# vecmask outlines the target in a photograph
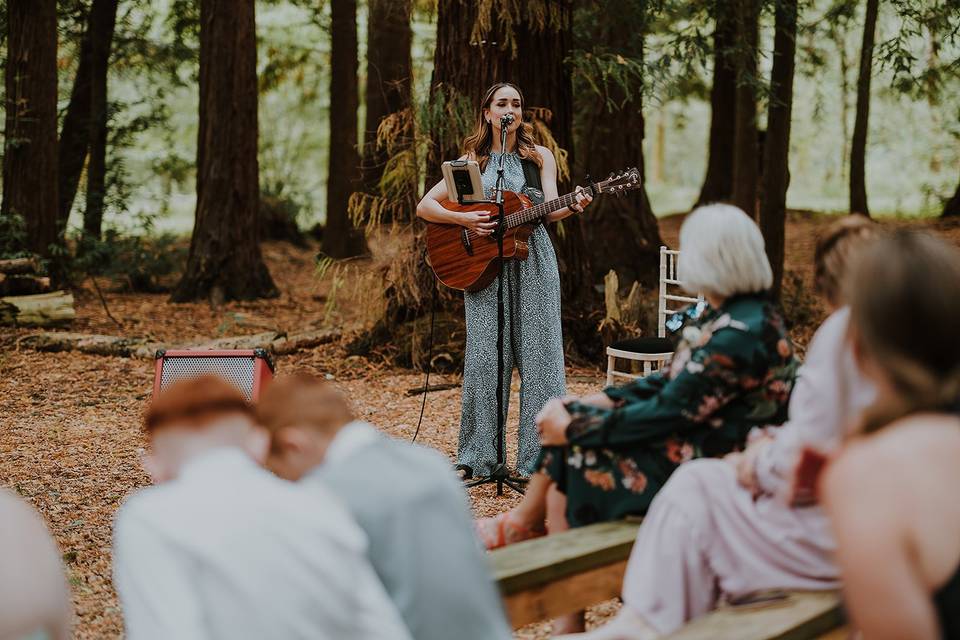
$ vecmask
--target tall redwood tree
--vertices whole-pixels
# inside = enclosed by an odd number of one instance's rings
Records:
[[[322,249],[327,256],[338,259],[360,255],[366,251],[365,240],[361,232],[352,225],[348,212],[348,204],[351,193],[359,190],[361,176],[357,121],[359,99],[358,94],[358,51],[356,11],[356,0],[331,0],[331,58],[330,158],[328,163],[327,208]]]
[[[870,104],[872,65],[876,27],[880,0],[866,0],[866,8],[857,89],[856,113],[850,153],[850,212],[869,216],[865,179],[865,160]]]
[[[363,137],[363,147],[362,162],[364,191],[377,194],[379,181],[389,158],[385,149],[376,147],[376,137],[378,126],[386,116],[412,107],[412,65],[411,54],[412,32],[411,24],[412,0],[369,0],[365,104],[366,110]]]
[[[760,0],[735,0],[737,36],[736,53],[737,82],[733,158],[733,181],[732,202],[752,217],[756,218],[756,209],[758,188],[758,165],[757,102],[756,95]]]
[[[615,197],[600,197],[590,207],[584,230],[590,251],[593,282],[601,282],[609,270],[615,270],[624,285],[639,280],[647,286],[656,285],[659,248],[663,243],[644,185],[643,141],[645,128],[642,95],[642,76],[633,73],[621,82],[603,82],[597,77],[588,79],[602,88],[600,92],[587,90],[588,78],[582,78],[584,89],[576,93],[578,172],[602,180],[609,172],[635,166],[641,173],[641,188]],[[585,6],[578,15],[578,38],[593,45],[589,60],[616,54],[642,66],[644,36],[647,29],[646,3],[611,0],[600,5],[610,14],[619,10],[619,20],[596,20],[596,5]],[[592,66],[585,66],[583,73],[592,73]]]
[[[713,67],[711,93],[711,116],[707,170],[696,205],[729,200],[733,192],[733,152],[734,146],[737,88],[736,62],[733,52],[736,46],[736,22],[727,0],[717,0],[714,7],[715,27],[713,38]]]
[[[59,195],[57,222],[60,232],[64,232],[73,205],[84,163],[93,143],[95,147],[88,168],[88,185],[87,206],[84,224],[85,234],[98,238],[102,211],[105,169],[105,153],[107,130],[107,74],[119,0],[93,0],[87,19],[87,24],[81,40],[78,67],[60,134],[58,171]]]
[[[259,245],[258,207],[259,195],[257,148],[258,134],[255,17],[254,0],[201,0],[200,57],[200,90],[196,216],[186,271],[172,296],[173,301],[248,299],[274,296],[278,293],[262,257]]]
[[[960,216],[960,183],[958,186],[953,196],[949,199],[945,205],[941,215],[944,216]]]
[[[786,198],[789,180],[789,153],[795,60],[798,5],[798,0],[778,0],[776,10],[773,64],[771,74],[767,132],[764,148],[763,196],[761,203],[759,220],[765,243],[766,250],[774,275],[773,290],[775,295],[779,296],[783,276],[785,251]]]
[[[5,67],[5,113],[3,179],[3,198],[0,204],[0,215],[21,215],[26,223],[27,243],[25,249],[43,256],[53,256],[52,248],[59,242],[56,223],[57,209],[57,22],[56,0],[9,0],[7,7],[7,57]],[[53,275],[60,277],[58,266],[53,265]]]

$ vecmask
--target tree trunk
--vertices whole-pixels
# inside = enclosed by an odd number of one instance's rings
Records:
[[[378,149],[376,142],[377,129],[384,117],[411,107],[412,101],[411,18],[412,0],[369,0],[367,52],[367,72],[365,98],[366,111],[363,141],[363,185],[366,192],[379,193],[379,182],[389,157],[385,148]]]
[[[102,132],[105,147],[106,128],[107,80],[109,61],[118,5],[118,0],[93,0],[88,17],[86,30],[81,41],[78,67],[66,113],[64,117],[59,144],[59,197],[57,218],[58,230],[62,233],[66,228],[88,149]],[[90,181],[89,172],[92,168],[88,169],[88,210],[90,205]],[[99,161],[102,165],[105,160],[101,157]],[[88,224],[85,215],[84,228]],[[96,161],[91,156],[91,165]]]
[[[89,158],[87,174],[86,206],[84,210],[83,229],[84,238],[92,240],[100,240],[102,224],[106,186],[106,151],[108,130],[106,96],[104,92],[103,97],[103,108],[99,110],[92,124]]]
[[[576,148],[588,150],[579,157],[583,172],[597,179],[605,177],[610,171],[617,171],[636,165],[641,175],[641,188],[618,197],[600,197],[590,206],[585,229],[588,246],[593,248],[591,255],[593,282],[603,281],[610,270],[614,270],[625,285],[638,281],[648,288],[656,285],[659,260],[659,248],[663,243],[645,188],[643,145],[645,130],[641,86],[625,93],[619,84],[611,84],[608,88],[610,95],[605,96],[589,91],[578,93],[576,106],[578,117]],[[642,15],[635,20],[628,19],[604,22],[599,28],[590,31],[591,41],[634,59],[643,59],[643,32],[646,28],[646,21]]]
[[[201,0],[198,158],[196,219],[185,273],[172,296],[173,301],[189,301],[208,297],[213,301],[277,296],[278,292],[264,263],[259,245],[258,211],[259,195],[257,147],[257,86],[254,0]]]
[[[763,194],[760,211],[760,227],[764,237],[766,252],[773,271],[773,290],[775,297],[779,297],[784,268],[785,246],[786,198],[789,181],[789,152],[796,43],[798,0],[780,0],[776,7],[773,65],[771,74],[767,132],[764,147]]]
[[[758,156],[757,111],[756,98],[758,34],[759,28],[759,0],[737,0],[736,5],[737,40],[738,44],[736,53],[737,67],[736,110],[733,157],[733,185],[732,202],[756,220],[757,189],[759,160]]]
[[[327,189],[327,210],[322,249],[327,256],[338,259],[360,255],[366,251],[364,236],[353,225],[348,214],[348,202],[351,194],[360,188],[360,157],[357,149],[358,139],[358,52],[356,9],[356,0],[331,0],[331,76],[330,93],[336,104],[330,108],[330,153]]]
[[[850,212],[870,216],[865,185],[865,158],[869,116],[872,64],[879,0],[867,0],[857,90],[857,97],[855,121],[850,153]]]
[[[56,222],[57,210],[57,21],[55,0],[10,0],[7,9],[7,53],[5,75],[6,114],[5,121],[3,176],[3,199],[0,205],[0,215],[19,215],[24,219],[27,233],[27,250],[49,257],[59,241]],[[52,275],[61,275],[55,265]]]
[[[737,86],[735,58],[731,50],[736,46],[736,23],[726,2],[720,0],[715,7],[716,25],[713,38],[714,46],[714,63],[711,93],[711,119],[707,170],[697,205],[729,200],[733,192],[733,156],[736,114]]]
[[[954,194],[946,203],[941,216],[960,216],[960,185],[959,183],[957,189]]]

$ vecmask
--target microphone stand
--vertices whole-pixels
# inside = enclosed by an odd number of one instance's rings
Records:
[[[495,199],[491,201],[474,201],[474,203],[488,203],[497,205],[499,215],[497,227],[494,232],[498,247],[498,263],[499,269],[497,289],[498,318],[497,343],[498,362],[497,371],[497,421],[496,444],[497,459],[496,464],[488,477],[471,480],[464,485],[468,488],[496,482],[498,496],[503,496],[503,486],[505,485],[522,494],[524,493],[519,481],[510,478],[505,456],[505,417],[503,408],[504,353],[505,349],[504,342],[505,312],[503,284],[505,263],[503,251],[503,236],[507,229],[506,225],[503,194],[505,182],[504,163],[507,129],[502,117],[501,122],[501,151],[498,162],[495,190]]]

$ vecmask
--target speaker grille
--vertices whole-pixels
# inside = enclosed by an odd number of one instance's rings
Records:
[[[196,377],[205,374],[213,374],[218,375],[235,386],[244,394],[248,401],[252,401],[254,369],[254,357],[228,357],[204,356],[202,357],[169,357],[165,358],[162,369],[160,385],[161,390],[181,379]]]

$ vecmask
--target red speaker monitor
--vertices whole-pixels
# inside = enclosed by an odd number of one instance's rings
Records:
[[[274,365],[268,352],[262,348],[251,350],[158,350],[156,354],[156,363],[153,396],[178,380],[196,377],[205,374],[213,374],[218,375],[234,385],[252,402],[257,401],[265,386],[273,377]]]

